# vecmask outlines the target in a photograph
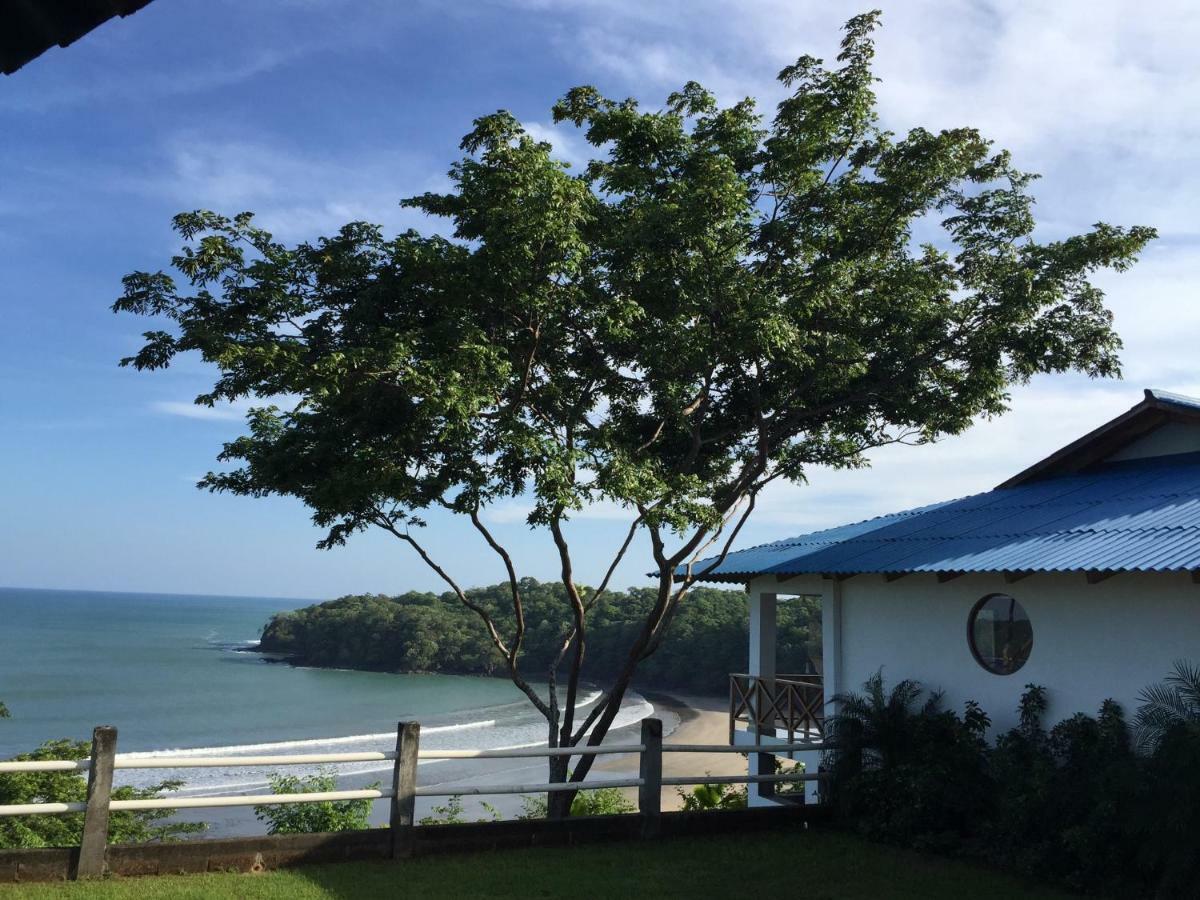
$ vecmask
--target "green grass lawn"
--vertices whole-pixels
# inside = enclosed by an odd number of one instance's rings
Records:
[[[628,843],[429,857],[398,863],[345,863],[294,869],[258,875],[224,874],[118,879],[95,883],[0,885],[0,899],[100,898],[150,900],[157,898],[218,898],[300,900],[307,898],[465,897],[512,898],[621,898],[631,900],[645,896],[731,897],[746,894],[828,900],[835,898],[973,898],[1062,898],[1067,896],[1005,875],[957,862],[866,843],[850,836],[817,832],[786,832],[669,840],[656,843]]]

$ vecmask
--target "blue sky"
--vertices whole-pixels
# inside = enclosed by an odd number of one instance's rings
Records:
[[[192,487],[240,425],[240,410],[196,410],[189,402],[209,381],[196,360],[155,375],[118,369],[115,361],[139,345],[140,322],[108,312],[125,272],[164,267],[175,246],[168,218],[183,209],[252,210],[286,241],[310,238],[357,218],[395,228],[432,226],[396,205],[401,197],[443,186],[460,137],[475,116],[506,107],[571,161],[585,152],[576,134],[550,126],[549,107],[567,88],[585,82],[653,105],[690,78],[702,81],[727,102],[755,94],[768,106],[779,96],[773,74],[803,52],[832,57],[841,22],[860,7],[841,3],[590,0],[434,3],[195,0],[157,0],[137,15],[105,25],[66,50],[55,49],[0,82],[0,504],[0,585],[317,597],[438,587],[435,578],[390,537],[365,535],[344,549],[321,553],[304,509],[289,501],[213,497]],[[813,473],[810,485],[782,487],[764,499],[742,545],[985,489],[1137,401],[1145,385],[1200,394],[1197,364],[1200,174],[1194,160],[1200,136],[1200,13],[1183,2],[906,2],[885,5],[877,66],[882,114],[894,130],[974,125],[1014,153],[1018,166],[1044,175],[1036,187],[1042,237],[1071,234],[1098,220],[1158,226],[1163,236],[1131,273],[1101,276],[1125,342],[1125,382],[1096,383],[1073,377],[1043,378],[1014,392],[1012,414],[934,447],[883,450],[869,472]],[[435,517],[428,545],[469,584],[502,574],[469,532]],[[616,511],[596,508],[572,524],[584,578],[597,579],[624,530]],[[526,574],[552,579],[557,567],[545,539],[524,527],[520,503],[491,513]],[[633,584],[645,568],[644,549],[617,578]]]

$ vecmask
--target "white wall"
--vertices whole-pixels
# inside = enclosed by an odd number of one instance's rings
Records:
[[[1080,711],[1095,715],[1102,700],[1111,697],[1123,705],[1130,720],[1137,708],[1137,696],[1144,687],[1163,678],[1177,658],[1200,662],[1200,587],[1185,573],[1118,574],[1092,586],[1079,574],[1031,575],[1010,585],[999,575],[967,575],[939,584],[934,575],[911,575],[889,583],[880,575],[859,575],[841,582],[841,688],[858,691],[866,678],[882,667],[886,685],[908,677],[945,691],[946,704],[960,712],[966,699],[975,699],[992,718],[994,729],[1007,729],[1016,723],[1016,704],[1026,684],[1035,683],[1048,688],[1047,725]],[[972,605],[988,593],[1008,593],[1021,603],[1032,622],[1034,644],[1028,663],[1010,676],[993,675],[981,667],[970,653],[966,626]],[[832,582],[806,578],[774,585],[778,592],[831,592]]]

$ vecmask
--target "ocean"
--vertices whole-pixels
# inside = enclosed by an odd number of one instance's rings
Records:
[[[117,726],[119,754],[222,755],[327,752],[394,749],[396,722],[410,720],[422,722],[422,748],[505,747],[545,743],[545,722],[507,679],[441,675],[408,675],[294,667],[245,652],[273,613],[308,605],[309,601],[270,598],[62,591],[0,588],[0,697],[13,716],[0,722],[0,758],[7,758],[55,738],[89,739],[95,725]],[[269,773],[262,769],[232,767],[216,769],[118,770],[118,783],[141,785],[176,777],[186,782],[181,795],[262,791]],[[475,781],[481,776],[545,766],[539,760],[495,761],[482,772],[480,763],[423,761],[420,783]],[[338,766],[350,786],[390,777],[390,763]],[[614,728],[632,725],[655,709],[636,693],[627,699]],[[294,774],[310,774],[316,768],[288,767]],[[584,707],[598,695],[589,691]]]

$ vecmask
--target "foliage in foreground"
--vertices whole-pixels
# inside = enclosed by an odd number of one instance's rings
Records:
[[[1018,726],[999,736],[991,747],[984,739],[989,718],[971,702],[962,716],[942,708],[939,696],[908,680],[888,691],[878,673],[866,682],[863,693],[841,696],[841,714],[829,722],[829,735],[840,747],[825,760],[833,775],[833,797],[839,818],[849,827],[876,840],[976,857],[1018,872],[1089,892],[1117,896],[1200,896],[1200,858],[1196,843],[1200,828],[1200,724],[1182,721],[1167,724],[1149,756],[1136,754],[1123,710],[1109,699],[1095,717],[1078,713],[1047,730],[1041,722],[1046,708],[1046,690],[1029,684],[1020,702]]]
[[[410,592],[394,597],[379,595],[350,596],[274,616],[262,632],[261,650],[284,653],[300,664],[395,671],[491,674],[504,663],[472,615],[453,595]],[[748,627],[748,610],[743,591],[694,588],[669,625],[659,650],[640,665],[639,677],[645,684],[700,691],[727,691],[728,675],[744,667]],[[605,678],[619,670],[630,637],[655,601],[655,590],[633,587],[626,592],[611,592],[593,612],[587,644],[592,673]],[[523,653],[532,669],[547,668],[558,649],[565,598],[563,585],[526,578],[519,582],[529,623]],[[820,659],[820,606],[815,598],[798,598],[779,604],[777,654],[779,672],[808,672],[813,658]],[[470,594],[481,604],[497,610],[510,601],[507,583],[473,589]]]
[[[283,805],[254,806],[255,817],[268,824],[268,834],[318,833],[367,829],[373,802],[368,799]],[[315,775],[305,776],[272,774],[268,780],[273,794],[318,793],[338,790],[337,779],[331,771],[322,770]],[[367,789],[376,789],[380,786],[376,782]]]
[[[86,800],[87,782],[83,773],[65,771],[0,774],[0,805],[52,802],[80,802]],[[83,825],[83,813],[65,815],[9,817],[0,817],[0,848],[70,847],[80,845]],[[173,839],[203,831],[206,826],[202,823],[169,823],[165,821],[174,815],[174,809],[137,811],[114,811],[110,813],[108,839],[110,843],[135,843]],[[15,760],[33,760],[86,759],[91,753],[91,743],[63,739],[48,741],[32,752],[15,756]],[[156,798],[181,786],[179,781],[165,781],[144,789],[125,786],[112,789],[111,799],[126,800]]]
[[[335,235],[288,246],[257,225],[252,213],[186,212],[173,220],[183,245],[167,271],[130,272],[114,308],[150,320],[145,344],[122,363],[154,371],[193,351],[211,364],[216,377],[198,404],[257,399],[244,434],[225,444],[202,487],[246,497],[287,496],[306,505],[328,548],[377,527],[415,555],[476,615],[509,676],[544,717],[555,745],[604,738],[641,663],[653,655],[690,588],[737,537],[762,491],[775,482],[803,483],[813,468],[864,466],[875,447],[935,441],[1007,410],[1011,387],[1044,372],[1117,375],[1119,342],[1096,273],[1130,267],[1155,231],[1098,223],[1087,233],[1039,239],[1029,174],[973,127],[889,132],[879,120],[873,64],[878,11],[848,20],[834,64],[804,54],[778,74],[780,102],[765,115],[749,97],[725,106],[698,82],[688,82],[650,109],[582,85],[568,91],[553,108],[554,122],[576,128],[593,152],[576,175],[507,110],[480,116],[463,139],[445,191],[408,198],[403,205],[442,220],[442,229],[389,235],[372,223],[350,222]],[[597,656],[587,644],[607,579],[591,590],[577,582],[570,520],[599,503],[624,514],[627,528],[600,571],[614,572],[632,547],[656,578],[653,599],[629,633],[603,695],[579,721],[575,699]],[[559,645],[545,669],[533,670],[523,656],[529,626],[514,557],[488,525],[496,507],[527,505],[527,523],[560,565],[565,601],[551,620]],[[510,577],[504,616],[475,602],[452,571],[455,556],[471,566],[469,549],[437,559],[420,535],[431,514],[455,519]],[[593,762],[584,757],[574,775],[582,782]],[[555,758],[550,777],[560,780],[566,763]]]

